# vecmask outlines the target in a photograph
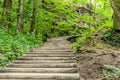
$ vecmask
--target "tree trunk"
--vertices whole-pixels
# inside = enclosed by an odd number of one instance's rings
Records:
[[[23,0],[19,0],[19,7],[18,18],[17,31],[17,32],[21,31],[19,32],[23,32]]]
[[[113,18],[114,20],[113,25],[116,30],[120,30],[120,0],[110,0],[111,4],[112,7],[114,11],[114,15]]]
[[[36,25],[36,21],[37,13],[37,4],[36,0],[33,0],[33,10],[32,19],[30,27],[30,33],[36,33],[35,29]]]
[[[12,4],[12,0],[4,0],[3,9],[2,17],[4,17],[2,19],[4,27],[5,26],[6,26],[7,31],[10,32],[10,28],[12,27],[11,22],[11,16]]]

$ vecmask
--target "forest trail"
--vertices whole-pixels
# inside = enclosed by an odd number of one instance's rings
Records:
[[[72,53],[71,48],[72,47],[71,43],[66,40],[68,38],[66,37],[61,37],[59,38],[54,38],[47,41],[44,45],[34,49],[30,52],[29,52],[21,57],[20,57],[11,64],[7,65],[7,68],[0,70],[0,80],[80,80],[79,72],[78,71],[77,64]]]

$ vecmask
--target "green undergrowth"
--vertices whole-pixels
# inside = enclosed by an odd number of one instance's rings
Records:
[[[5,67],[5,65],[16,59],[18,57],[25,53],[29,50],[30,50],[34,47],[36,47],[42,44],[42,38],[40,37],[38,38],[31,34],[27,34],[23,35],[25,34],[20,34],[20,33],[15,36],[13,36],[7,33],[5,30],[1,29],[0,30],[0,67]]]
[[[107,43],[113,46],[117,46],[120,47],[120,33],[115,31],[113,32],[114,31],[109,31],[105,33],[103,38],[105,41]]]
[[[90,46],[89,45],[93,47],[99,48],[103,48],[107,46],[110,47],[112,46],[106,45],[107,44],[103,42],[105,41],[102,41],[103,36],[104,38],[105,33],[112,29],[113,27],[112,28],[113,23],[113,19],[112,18],[113,12],[110,5],[109,0],[100,0],[102,1],[97,0],[95,1],[93,1],[92,4],[92,12],[91,16],[89,12],[87,12],[81,16],[80,20],[84,22],[84,25],[80,25],[83,26],[87,26],[88,28],[84,30],[81,30],[81,36],[78,38],[76,40],[73,44],[73,50],[78,51],[80,51],[82,47],[86,46]],[[87,2],[82,1],[85,3],[81,4],[82,5],[87,6],[84,4],[88,4],[90,2],[86,1]]]
[[[104,76],[102,80],[119,80],[120,78],[120,67],[111,66],[109,65],[105,65],[103,70]]]

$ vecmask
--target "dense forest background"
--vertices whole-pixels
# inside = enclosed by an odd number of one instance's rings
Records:
[[[56,37],[61,36],[72,36],[74,35],[78,37],[73,44],[73,50],[76,51],[80,51],[83,45],[93,46],[97,48],[106,48],[104,47],[110,48],[113,46],[120,46],[120,40],[119,42],[120,36],[119,31],[115,31],[120,29],[116,27],[119,21],[117,23],[116,19],[116,15],[120,12],[116,11],[116,6],[120,7],[118,6],[120,5],[114,4],[114,1],[111,1],[112,6],[111,8],[110,1],[108,0],[0,0],[0,66],[4,66],[14,60],[18,57],[35,47],[42,45],[47,39],[48,38]],[[113,16],[113,12],[112,8],[113,8],[115,13]],[[114,20],[114,27],[113,24],[113,18]]]
[[[15,59],[19,56],[20,56],[27,51],[34,47],[42,44],[48,38],[60,36],[65,36],[76,35],[80,36],[74,44],[74,50],[79,50],[86,40],[91,37],[92,34],[98,35],[112,29],[112,18],[113,12],[110,6],[110,4],[109,0],[105,0],[100,1],[98,0],[94,1],[90,0],[62,0],[58,1],[54,0],[15,0],[1,0],[0,3],[0,20],[0,48],[0,60],[1,64],[0,65],[4,65],[10,61]],[[95,41],[89,41],[92,42],[94,46],[95,45],[100,46],[102,44],[94,44],[97,42]],[[107,34],[106,38],[112,34],[107,33],[106,36]]]

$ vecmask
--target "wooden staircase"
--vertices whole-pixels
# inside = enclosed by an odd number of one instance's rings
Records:
[[[21,57],[20,57],[11,64],[7,65],[7,68],[3,69],[0,69],[0,80],[80,80],[80,77],[78,71],[77,65],[71,50],[71,46],[70,42],[66,41],[66,37],[59,37],[61,38],[56,38],[52,39],[47,42],[42,46],[38,48],[34,49],[32,50],[34,51],[29,52]]]

